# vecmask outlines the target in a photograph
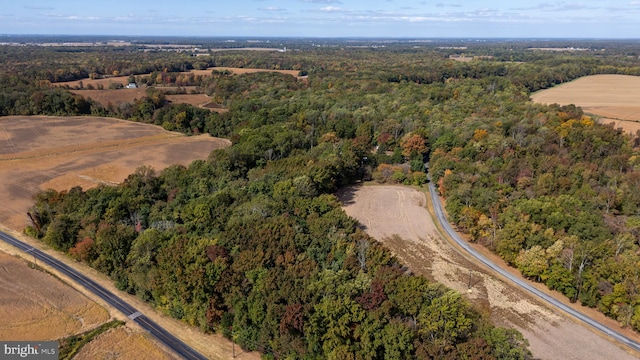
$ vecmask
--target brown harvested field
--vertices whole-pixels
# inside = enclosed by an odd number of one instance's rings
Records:
[[[134,89],[119,89],[97,90],[70,90],[71,92],[82,96],[87,99],[91,99],[106,107],[110,104],[116,105],[124,103],[131,103],[146,96],[146,90],[142,88]],[[225,112],[229,110],[218,105],[213,107],[210,98],[204,94],[174,94],[165,96],[168,101],[177,104],[189,104],[197,107],[206,108],[212,111],[221,112]],[[166,90],[167,88],[160,87],[159,90]],[[170,89],[177,89],[175,87]]]
[[[229,108],[225,108],[219,104],[212,103],[210,97],[204,94],[176,94],[174,95],[166,95],[166,99],[172,103],[181,104],[189,104],[193,106],[207,109],[219,113],[228,112]]]
[[[19,232],[27,225],[26,211],[32,204],[31,196],[38,191],[50,188],[63,191],[77,185],[86,189],[102,183],[111,184],[121,182],[140,166],[147,165],[159,171],[172,164],[187,165],[197,159],[206,159],[212,150],[229,146],[230,141],[205,135],[188,137],[178,133],[166,131],[156,126],[109,118],[85,117],[12,116],[0,118],[0,223]]]
[[[94,79],[86,78],[81,80],[62,82],[53,83],[52,85],[59,86],[68,86],[71,88],[76,88],[80,86],[80,82],[85,88],[89,85],[93,85],[96,89],[101,84],[106,90],[112,84],[121,84],[125,86],[129,83],[129,76],[118,76],[116,77],[111,77],[99,79]]]
[[[597,121],[602,124],[609,124],[613,123],[614,128],[621,128],[625,132],[631,134],[636,134],[637,131],[640,131],[640,121],[630,121],[620,120],[608,118],[601,118]]]
[[[211,98],[204,94],[173,94],[171,95],[166,95],[165,97],[167,101],[174,103],[181,104],[181,103],[188,104],[198,107],[202,107],[211,102]]]
[[[125,360],[166,360],[179,359],[172,354],[166,351],[161,347],[151,338],[149,334],[133,330],[127,327],[119,327],[110,330],[100,335],[82,348],[78,354],[74,356],[74,360],[114,359]]]
[[[265,69],[245,68],[223,67],[215,67],[207,70],[211,73],[211,70],[225,71],[226,70],[231,71],[232,74],[238,75],[250,73],[263,72],[278,72],[284,74],[288,74],[299,78],[298,73],[299,75],[299,70],[275,70]]]
[[[0,310],[0,339],[7,341],[48,340],[55,340],[95,328],[108,320],[110,316],[108,312],[82,294],[45,272],[29,267],[25,261],[0,251]]]
[[[142,88],[137,88],[133,89],[117,89],[95,90],[70,90],[72,93],[80,95],[87,99],[91,99],[99,103],[105,107],[109,105],[109,103],[116,105],[124,103],[131,103],[137,99],[141,99],[146,96],[146,89]]]
[[[181,72],[181,74],[193,74],[197,76],[208,76],[212,75],[212,71],[215,70],[223,71],[227,70],[237,75],[249,73],[264,72],[277,72],[291,75],[298,78],[299,70],[276,70],[266,69],[244,68],[222,67],[213,67],[202,70],[191,70],[187,72]],[[111,83],[126,85],[129,83],[129,76],[119,76],[115,77],[111,77],[99,79],[90,79],[88,78],[80,80],[63,82],[52,83],[56,86],[68,86],[71,88],[78,88],[81,81],[84,88],[85,86],[91,85],[97,88],[101,84],[106,90]],[[138,77],[143,77],[151,74],[141,74],[134,76]]]
[[[621,127],[626,130],[635,132],[640,127],[634,123],[640,121],[640,104],[638,100],[640,96],[640,76],[616,75],[594,75],[580,78],[576,80],[534,93],[530,96],[534,102],[549,104],[556,103],[562,105],[574,104],[581,107],[587,113],[603,117],[600,122],[609,123],[616,119],[616,127]],[[623,120],[631,123],[624,125]]]
[[[481,309],[488,312],[494,322],[500,325],[519,329],[528,340],[534,356],[541,359],[636,359],[638,355],[632,355],[624,349],[566,317],[549,309],[508,283],[494,276],[491,272],[462,255],[455,247],[443,239],[426,206],[428,202],[424,192],[411,188],[399,186],[359,186],[345,189],[338,194],[348,215],[354,217],[369,234],[382,242],[406,265],[415,273],[444,284],[466,295]],[[578,307],[584,312],[613,328],[618,327],[613,321],[590,309]],[[502,261],[485,251],[485,255],[498,263]],[[626,335],[638,339],[637,334],[620,330]],[[469,294],[468,289],[470,268],[472,288]]]

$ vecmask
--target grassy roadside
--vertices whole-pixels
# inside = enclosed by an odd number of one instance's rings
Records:
[[[124,325],[125,322],[118,320],[111,320],[94,329],[88,331],[81,334],[70,336],[60,340],[59,359],[62,360],[68,360],[73,358],[81,349],[81,348],[99,335],[111,329]]]

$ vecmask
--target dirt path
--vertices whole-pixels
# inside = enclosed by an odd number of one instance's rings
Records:
[[[430,213],[424,205],[428,203],[424,192],[401,186],[361,186],[344,189],[339,195],[348,214],[357,219],[368,233],[388,246],[414,273],[423,275],[467,295],[482,311],[486,311],[497,324],[518,329],[529,341],[531,350],[536,358],[547,359],[637,359],[624,349],[562,315],[556,313],[521,291],[496,278],[483,268],[470,261],[443,239],[433,221]],[[607,322],[608,326],[616,325],[612,322]]]

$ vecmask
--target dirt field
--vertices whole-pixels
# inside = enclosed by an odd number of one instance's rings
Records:
[[[640,104],[638,100],[640,96],[640,76],[614,75],[595,75],[585,77],[548,89],[534,93],[531,97],[534,102],[549,104],[556,103],[562,105],[574,104],[581,107],[586,113],[593,114],[603,117],[599,122],[606,123],[615,122],[617,127],[621,127],[625,130],[635,133],[640,127],[636,122],[640,121]]]
[[[165,131],[156,126],[108,118],[84,117],[50,117],[37,116],[33,117],[0,117],[0,223],[10,228],[20,231],[27,225],[26,211],[32,204],[31,196],[38,191],[50,188],[62,190],[75,186],[90,188],[102,183],[119,183],[140,166],[149,165],[158,171],[172,164],[188,165],[194,159],[206,159],[212,150],[230,145],[229,140],[214,138],[206,135],[189,137],[177,133]]]
[[[625,132],[635,135],[637,131],[640,131],[640,121],[631,121],[619,120],[608,118],[601,118],[597,121],[602,124],[609,124],[613,123],[615,128],[621,128]]]
[[[228,70],[232,72],[232,74],[238,75],[243,74],[249,73],[264,72],[278,72],[284,74],[288,74],[299,78],[298,73],[299,75],[299,70],[274,70],[266,69],[244,68],[220,67],[215,67],[207,70],[211,74],[211,70],[215,70],[222,71]]]
[[[146,96],[146,89],[140,88],[135,89],[100,90],[69,90],[73,93],[83,96],[84,98],[91,99],[106,107],[110,104],[116,105],[124,103],[133,103],[136,99],[140,99]],[[229,111],[228,109],[212,104],[210,98],[204,94],[177,94],[173,95],[166,95],[166,100],[172,103],[179,104],[189,104],[194,106],[208,109],[220,113]],[[165,88],[159,87],[158,89],[162,90]]]
[[[111,82],[112,83],[121,84],[126,86],[129,82],[129,76],[119,76],[115,77],[111,77],[100,79],[90,79],[88,78],[80,80],[54,83],[51,85],[58,86],[68,86],[71,88],[75,88],[79,87],[81,81],[84,87],[86,87],[90,84],[96,88],[101,85],[107,90]],[[228,70],[237,75],[246,73],[265,72],[278,72],[291,75],[298,78],[299,70],[275,70],[265,69],[243,68],[219,67],[213,67],[203,70],[193,70],[186,72],[180,72],[186,74],[193,74],[197,76],[208,76],[212,75],[212,70],[216,70],[223,71]],[[150,74],[141,74],[134,76],[138,77],[142,77]],[[125,89],[128,90],[136,90],[134,89]]]
[[[107,107],[110,103],[114,105],[125,103],[131,103],[137,99],[141,99],[146,96],[146,89],[142,88],[137,88],[133,89],[118,89],[96,90],[70,90],[72,93],[80,95],[87,99],[91,99],[101,104],[102,106]]]
[[[109,314],[106,310],[95,303],[82,294],[70,288],[59,280],[44,272],[29,267],[25,261],[0,251],[0,320],[0,339],[7,341],[54,340],[94,328],[109,319]]]
[[[529,341],[531,350],[537,359],[636,359],[625,350],[565,317],[552,311],[502,280],[496,278],[488,271],[465,258],[451,245],[442,238],[425,206],[428,202],[423,192],[410,188],[398,186],[362,186],[344,189],[339,195],[348,214],[357,219],[369,234],[387,245],[414,273],[426,276],[466,295],[483,310],[488,312],[495,323],[519,329]],[[618,325],[596,312],[589,312],[589,314],[613,327]],[[468,292],[469,277],[472,285],[471,292]]]
[[[83,347],[79,353],[74,358],[74,360],[116,359],[123,360],[160,360],[179,359],[172,354],[166,351],[155,343],[153,339],[150,339],[148,334],[133,330],[127,327],[120,327],[110,330],[102,334]]]

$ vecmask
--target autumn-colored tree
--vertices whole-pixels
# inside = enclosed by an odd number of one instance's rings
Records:
[[[93,261],[95,254],[93,247],[95,243],[94,240],[87,236],[73,247],[69,249],[70,255],[79,261],[86,262]]]
[[[425,138],[418,134],[413,133],[405,136],[401,139],[402,155],[408,158],[411,158],[418,155],[422,155],[426,154],[428,150]]]

